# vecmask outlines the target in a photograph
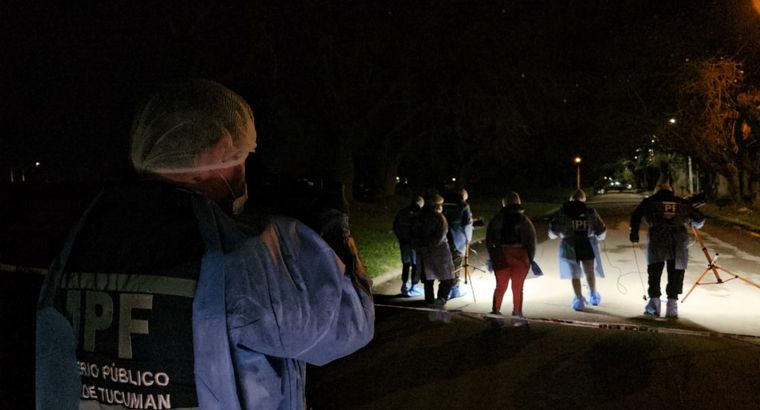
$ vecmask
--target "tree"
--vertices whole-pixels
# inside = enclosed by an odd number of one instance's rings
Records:
[[[733,59],[709,58],[692,64],[687,65],[680,91],[680,101],[679,105],[682,131],[668,133],[669,143],[680,151],[696,158],[709,169],[722,175],[727,179],[730,198],[735,204],[741,201],[740,180],[741,161],[736,129],[739,114],[736,96],[743,79],[743,71],[741,65]]]
[[[738,141],[741,153],[740,157],[743,168],[749,172],[751,206],[756,209],[760,209],[760,144],[758,144],[758,130],[760,130],[760,89],[747,89],[738,95],[737,100],[739,108],[742,118],[741,122],[740,137]]]

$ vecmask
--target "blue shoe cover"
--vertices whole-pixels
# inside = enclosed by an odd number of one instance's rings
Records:
[[[583,310],[585,306],[585,301],[583,297],[581,296],[575,296],[572,303],[572,308],[577,311],[583,311]]]
[[[452,299],[462,297],[468,295],[468,291],[466,287],[465,286],[455,285],[450,291],[449,295],[449,299]]]
[[[661,305],[661,301],[659,297],[655,298],[650,298],[646,306],[645,307],[645,314],[659,317],[660,315]]]
[[[600,304],[601,298],[601,297],[598,291],[592,291],[590,292],[589,293],[589,301],[593,306],[597,306]]]
[[[410,297],[414,297],[421,296],[425,293],[424,292],[421,288],[421,286],[413,285],[412,285],[410,289],[407,291],[406,295]]]

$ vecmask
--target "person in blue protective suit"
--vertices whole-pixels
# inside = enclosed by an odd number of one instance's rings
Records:
[[[669,182],[665,179],[661,179],[656,188],[654,194],[642,200],[630,217],[630,242],[639,243],[639,230],[642,217],[646,221],[648,228],[647,261],[648,265],[648,300],[644,313],[648,315],[660,316],[661,308],[661,278],[663,270],[667,265],[667,279],[666,294],[667,298],[666,317],[678,318],[678,298],[683,289],[683,282],[688,260],[689,233],[686,226],[690,225],[700,229],[704,224],[704,215],[685,199],[675,195]]]
[[[466,253],[472,238],[474,222],[470,206],[467,201],[468,197],[468,192],[463,188],[453,194],[447,195],[444,199],[443,214],[446,218],[448,225],[448,233],[447,237],[455,269],[455,279],[450,292],[450,298],[455,298],[467,295],[467,288],[461,285],[460,276],[463,276],[463,272]]]
[[[419,286],[420,278],[420,273],[417,267],[417,253],[412,244],[412,238],[414,226],[418,223],[418,218],[424,204],[424,199],[418,195],[414,195],[410,204],[398,211],[394,218],[393,225],[393,230],[399,243],[402,265],[402,273],[401,278],[402,282],[400,290],[402,295],[407,296],[419,296],[423,294]]]
[[[418,252],[421,274],[424,284],[424,294],[426,303],[432,307],[443,309],[449,298],[449,293],[454,281],[454,267],[447,239],[448,226],[445,218],[442,214],[443,204],[443,198],[436,193],[425,198],[425,205],[419,216],[419,221],[413,234],[413,246]],[[439,281],[437,295],[434,291],[435,279]]]
[[[596,210],[585,205],[586,197],[584,190],[578,189],[571,197],[569,201],[564,203],[559,211],[555,213],[550,222],[548,235],[552,239],[561,238],[558,252],[560,275],[561,279],[570,279],[575,296],[571,305],[574,310],[582,311],[588,301],[595,306],[600,304],[602,298],[596,287],[596,277],[605,278],[601,260],[598,242],[606,237],[606,226]],[[588,300],[582,294],[581,278],[584,274],[589,289]]]
[[[36,365],[37,409],[127,408],[238,409],[305,409],[305,365],[321,365],[356,351],[372,340],[374,329],[374,310],[370,292],[356,278],[346,274],[337,256],[315,232],[291,218],[241,213],[246,196],[245,159],[257,144],[252,112],[241,97],[216,82],[198,80],[167,86],[147,101],[133,123],[131,151],[132,162],[141,177],[131,183],[107,188],[95,199],[74,229],[47,276],[41,292],[37,314]]]

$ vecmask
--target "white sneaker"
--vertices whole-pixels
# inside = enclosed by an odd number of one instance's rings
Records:
[[[660,316],[661,302],[659,297],[654,298],[650,298],[646,306],[645,305],[645,310],[644,314],[658,317]]]
[[[678,300],[676,299],[670,299],[670,297],[667,301],[666,310],[666,317],[671,318],[677,318],[678,316]]]

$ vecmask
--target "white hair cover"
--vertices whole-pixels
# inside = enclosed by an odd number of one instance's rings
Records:
[[[256,134],[252,112],[246,101],[240,96],[218,83],[206,80],[195,80],[183,83],[167,86],[150,98],[137,114],[133,122],[131,138],[131,160],[135,169],[141,172],[162,173],[182,173],[226,168],[244,162],[248,154],[254,150],[256,145]]]

